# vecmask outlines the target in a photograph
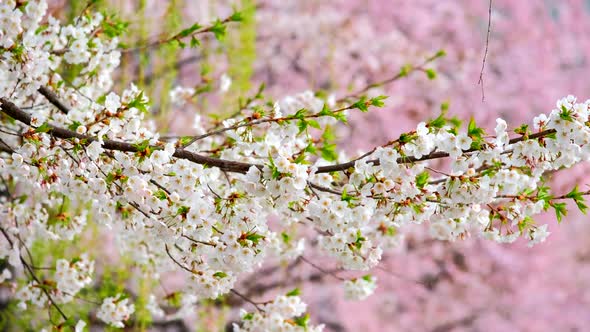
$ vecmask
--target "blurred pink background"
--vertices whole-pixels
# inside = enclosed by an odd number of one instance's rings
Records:
[[[467,120],[472,115],[484,128],[493,129],[496,117],[502,117],[515,127],[524,122],[530,123],[536,114],[550,111],[558,98],[572,94],[583,100],[590,98],[590,0],[493,1],[491,34],[484,76],[485,102],[478,81],[483,59],[488,21],[488,0],[267,0],[257,2],[256,51],[253,76],[256,83],[265,82],[271,95],[278,98],[306,90],[327,90],[339,96],[362,87],[371,82],[393,76],[407,63],[415,64],[443,48],[448,55],[434,64],[439,76],[431,82],[420,72],[373,93],[388,94],[387,107],[364,114],[354,114],[350,128],[339,128],[341,147],[352,153],[383,143],[416,126],[418,122],[438,115],[440,103],[450,101],[450,114]],[[432,242],[420,227],[408,233],[404,250],[387,253],[382,265],[388,272],[377,270],[373,272],[379,279],[378,291],[369,300],[357,303],[344,301],[341,285],[328,277],[304,287],[304,299],[311,304],[312,321],[327,324],[327,331],[590,331],[590,230],[586,216],[572,212],[559,226],[551,214],[538,219],[549,224],[552,233],[546,242],[531,249],[519,242],[513,245],[499,245],[473,238],[457,243]],[[177,1],[185,23],[222,17],[231,10],[232,1]],[[588,165],[554,176],[555,191],[569,191],[576,181],[584,187],[590,180],[587,176]],[[160,18],[167,15],[168,1],[147,1],[147,18],[153,26],[152,34],[158,34]],[[169,115],[172,133],[190,133],[191,128],[185,125],[197,110],[180,109]],[[194,86],[199,67],[190,64],[180,69],[175,83]],[[134,1],[112,1],[114,5],[133,13]],[[195,50],[184,50],[179,59],[194,55]],[[215,68],[223,73],[226,63],[221,59]],[[296,272],[302,274],[314,272],[307,265]]]

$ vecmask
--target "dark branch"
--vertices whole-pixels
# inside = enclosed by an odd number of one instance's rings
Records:
[[[262,168],[262,165],[258,165],[209,157],[198,154],[179,148],[174,151],[173,157],[184,159],[200,164],[212,167],[216,167],[229,172],[246,173],[251,166]],[[31,116],[22,110],[17,106],[4,98],[0,98],[2,112],[23,123],[29,126],[31,125]],[[70,130],[50,125],[50,130],[47,132],[55,137],[65,139],[77,138],[84,141],[88,144],[94,141],[98,141],[97,137],[82,135]],[[138,148],[135,144],[112,140],[103,140],[102,147],[107,150],[113,150],[132,153],[139,152]],[[149,147],[154,150],[162,149],[161,147],[155,146]]]
[[[61,102],[59,98],[55,93],[44,86],[41,86],[38,90],[44,97],[62,112],[67,115],[69,111],[69,109],[66,105]]]
[[[198,164],[219,168],[224,171],[239,173],[246,173],[253,166],[263,169],[263,165],[247,163],[216,158],[205,156],[192,152],[188,151],[183,148],[177,148],[172,156],[181,159],[185,159]],[[31,116],[22,110],[17,106],[4,98],[0,98],[2,112],[29,126],[31,125]],[[73,131],[50,125],[49,133],[58,138],[66,139],[77,138],[81,140],[85,140],[87,144],[98,140],[97,138],[79,134]],[[107,150],[114,150],[134,153],[139,151],[137,146],[131,143],[112,140],[103,140],[102,147]],[[449,154],[444,152],[433,152],[420,158],[412,157],[399,157],[397,163],[412,163],[422,161],[449,157]],[[343,171],[355,166],[354,165],[358,158],[351,161],[339,164],[318,167],[316,174]],[[526,136],[517,137],[510,140],[508,144],[512,144],[529,139],[533,139],[545,137],[556,132],[552,129]],[[484,148],[463,150],[463,153],[469,153],[479,151]],[[374,159],[366,162],[375,165],[380,164],[378,159]],[[149,146],[152,150],[162,149],[158,146]]]

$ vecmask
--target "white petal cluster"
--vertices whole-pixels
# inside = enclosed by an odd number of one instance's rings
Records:
[[[529,248],[539,243],[544,242],[550,233],[547,229],[547,224],[537,227],[529,229],[528,236],[530,240],[528,244]]]
[[[170,100],[174,105],[180,106],[184,105],[187,101],[195,95],[195,89],[191,87],[187,87],[177,86],[169,92]]]
[[[122,299],[120,293],[118,296],[105,298],[102,304],[97,313],[97,318],[110,325],[115,327],[124,328],[124,321],[128,320],[135,310],[134,304],[128,304],[129,300],[127,297]]]
[[[233,325],[234,331],[239,332],[274,331],[289,332],[306,331],[313,332],[319,332],[323,331],[324,325],[312,326],[308,324],[308,316],[304,316],[305,311],[307,306],[302,301],[300,297],[296,296],[278,296],[274,301],[260,306],[259,311],[251,313],[242,312],[242,323]]]
[[[370,275],[366,275],[361,278],[356,278],[351,280],[347,280],[344,282],[345,298],[349,300],[363,300],[373,294],[377,287],[376,278]]]
[[[55,276],[56,288],[58,293],[57,300],[62,303],[70,302],[77,293],[92,282],[92,276],[94,269],[94,262],[88,260],[88,254],[82,254],[80,258],[69,261],[62,259],[57,260]]]
[[[26,309],[28,303],[32,304],[40,308],[44,307],[48,300],[46,296],[42,290],[42,286],[37,283],[33,281],[25,285],[16,292],[15,297],[19,301],[18,306],[22,309]]]
[[[12,274],[10,270],[8,269],[4,269],[0,275],[0,283],[2,283],[6,281],[6,280],[10,280],[12,278]]]

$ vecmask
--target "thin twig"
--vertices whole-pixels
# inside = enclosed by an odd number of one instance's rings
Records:
[[[490,34],[491,30],[492,10],[492,0],[489,0],[488,16],[488,20],[487,31],[485,48],[484,55],[482,62],[482,65],[480,73],[479,78],[478,84],[481,84],[482,97],[482,101],[483,103],[485,99],[484,86],[484,72],[488,51]]]
[[[416,65],[411,65],[404,70],[403,68],[395,75],[389,78],[385,79],[381,81],[371,83],[356,92],[346,95],[338,99],[336,102],[342,102],[346,100],[351,98],[355,98],[365,93],[371,89],[392,83],[402,78],[407,76],[411,73],[417,70],[423,70],[425,65],[426,65],[438,58],[442,56],[439,52],[437,54],[430,57],[420,64]]]
[[[257,303],[253,301],[244,295],[243,295],[234,289],[229,290],[234,294],[241,298],[243,300],[251,304],[259,311],[264,312],[264,311],[261,307],[260,309],[259,303]]]
[[[303,256],[298,257],[304,262],[308,264],[324,274],[329,275],[338,280],[342,281],[346,281],[347,280],[343,278],[335,274],[337,273],[330,271],[324,269],[318,265],[310,261],[306,258]]]

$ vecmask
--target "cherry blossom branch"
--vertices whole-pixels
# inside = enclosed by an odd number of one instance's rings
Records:
[[[64,320],[65,321],[69,321],[67,316],[54,300],[53,298],[46,288],[41,285],[43,285],[29,264],[24,259],[20,253],[19,255],[19,259],[33,280],[38,284],[40,288],[47,298],[50,303],[59,313]],[[0,227],[0,231],[6,239],[11,247],[12,249],[14,246],[14,244],[3,227]]]
[[[428,160],[445,158],[450,156],[447,152],[434,152],[418,158],[412,156],[408,157],[401,157],[397,159],[397,163],[401,164],[404,163],[413,163]],[[353,167],[358,158],[351,161],[339,164],[318,167],[317,173],[325,173],[343,171]],[[526,136],[517,137],[509,140],[509,144],[513,144],[530,139],[544,138],[557,132],[553,128]],[[471,148],[463,151],[463,154],[485,150],[484,145],[480,148]],[[380,165],[380,161],[377,159],[366,161],[376,166]]]
[[[190,37],[192,38],[198,35],[210,32],[217,34],[216,29],[221,29],[218,27],[222,26],[225,29],[224,25],[233,22],[237,21],[235,13],[222,20],[218,20],[213,24],[192,30],[199,25],[193,25],[193,26],[183,30],[172,36],[164,39],[155,40],[144,45],[139,45],[127,48],[120,49],[121,52],[124,53],[132,52],[157,47],[164,44],[175,41],[179,42],[183,39]]]
[[[266,123],[274,122],[279,123],[284,121],[288,121],[300,119],[296,114],[283,117],[275,118],[270,118],[257,120],[245,123],[237,124],[229,127],[223,128],[217,130],[211,131],[202,135],[194,137],[181,147],[185,148],[197,141],[208,137],[244,127],[250,127],[261,124]],[[348,105],[331,112],[332,115],[338,113],[355,108],[355,105]],[[316,113],[303,116],[304,119],[316,118],[326,116],[320,112]]]
[[[258,165],[209,157],[194,153],[178,147],[173,154],[173,157],[184,159],[200,164],[219,168],[225,171],[241,173],[246,173],[252,165],[262,169],[262,165]],[[14,104],[4,98],[0,98],[2,112],[21,122],[31,127],[31,116],[19,108]],[[88,144],[94,141],[100,141],[98,138],[79,134],[73,131],[48,124],[49,128],[48,133],[56,137],[63,139],[69,139],[76,138],[84,141]],[[139,152],[138,148],[135,144],[112,140],[102,140],[102,147],[107,150],[115,150],[123,152]],[[150,146],[150,149],[157,150],[162,148],[159,146]]]
[[[240,173],[246,173],[250,167],[255,166],[261,169],[262,165],[227,160],[205,156],[189,151],[181,147],[176,149],[172,156],[181,159],[185,159],[196,163],[213,167],[217,167],[225,171]],[[0,102],[2,102],[1,110],[15,119],[29,126],[31,125],[31,116],[19,108],[14,104],[4,98],[0,98]],[[64,139],[77,138],[81,140],[85,140],[89,143],[99,140],[94,137],[79,134],[73,131],[51,125],[49,125],[50,129],[49,132],[56,137]],[[103,140],[102,147],[107,150],[116,150],[124,152],[138,152],[139,150],[135,144],[112,140]],[[420,158],[412,157],[414,156],[397,158],[397,163],[411,163],[428,160],[445,158],[451,156],[445,152],[433,152]],[[332,165],[322,166],[318,167],[316,173],[327,173],[340,171],[344,171],[354,166],[358,158],[348,162]],[[550,129],[532,134],[509,139],[509,144],[513,144],[528,139],[534,139],[546,137],[556,132]],[[474,148],[463,150],[464,154],[483,150],[486,147],[482,146],[481,148]],[[258,123],[276,121],[278,119],[264,119],[251,123]],[[378,166],[380,163],[377,158],[366,162]],[[241,127],[244,125],[239,125],[225,128],[220,132]],[[353,107],[348,106],[333,112],[343,111]],[[319,113],[315,113],[308,116],[311,117],[319,117]],[[151,149],[161,149],[161,147],[155,146],[150,146]],[[290,119],[290,117],[285,117],[284,121]],[[197,139],[201,139],[200,135]]]
[[[170,259],[175,263],[181,268],[186,271],[192,274],[195,274],[195,272],[179,262],[179,261],[172,256],[170,252],[167,244],[164,245],[165,249],[165,250]]]
[[[360,90],[356,92],[342,97],[336,101],[338,103],[343,102],[349,99],[358,97],[373,88],[389,84],[407,76],[414,71],[424,71],[424,66],[445,55],[443,51],[439,51],[434,55],[428,58],[422,63],[418,65],[413,65],[405,66],[394,76],[384,80],[372,83],[371,83]],[[196,141],[214,135],[220,134],[224,132],[244,127],[248,127],[270,122],[277,122],[293,120],[297,118],[292,115],[286,117],[267,119],[258,120],[246,123],[237,124],[233,126],[228,127],[208,132],[202,135],[192,137],[191,140],[184,144],[184,147],[189,146]],[[337,113],[354,108],[353,104],[333,111],[333,113]],[[324,115],[316,112],[315,114],[308,115],[303,118],[316,118]],[[239,114],[243,109],[242,107],[239,111],[229,117],[229,119]]]

